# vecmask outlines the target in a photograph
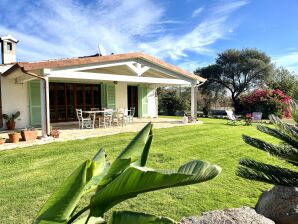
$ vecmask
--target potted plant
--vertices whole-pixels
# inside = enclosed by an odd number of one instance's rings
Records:
[[[251,113],[247,113],[244,118],[245,122],[245,125],[249,126],[252,125],[252,114]]]
[[[2,115],[3,119],[7,120],[6,121],[6,125],[8,130],[14,130],[15,128],[15,119],[19,117],[20,115],[20,111],[16,111],[18,112],[14,113],[10,116],[6,114],[4,114]]]
[[[12,132],[8,134],[10,142],[13,143],[18,143],[20,138],[20,134],[19,133],[14,131],[15,132]]]
[[[35,140],[37,137],[38,132],[33,126],[32,128],[28,128],[24,130],[21,131],[22,140],[27,141]]]
[[[60,132],[61,134],[61,131],[57,129],[52,129],[50,133],[50,135],[54,138],[59,138]]]

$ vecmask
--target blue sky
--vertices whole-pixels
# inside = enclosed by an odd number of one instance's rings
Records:
[[[97,44],[102,44],[108,53],[122,53],[138,51],[144,52],[191,71],[214,62],[216,54],[230,48],[256,48],[267,53],[277,65],[281,65],[298,73],[298,1],[294,0],[273,1],[269,0],[119,0],[67,0],[63,1],[47,0],[14,0],[0,0],[0,36],[11,34],[20,40],[17,50],[17,61],[30,61],[81,56],[97,53]]]

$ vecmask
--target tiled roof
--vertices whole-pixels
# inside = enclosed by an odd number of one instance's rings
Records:
[[[118,54],[103,56],[91,56],[87,57],[71,58],[52,60],[33,62],[18,62],[16,63],[6,71],[1,74],[4,76],[10,75],[10,72],[18,68],[22,68],[23,70],[28,71],[46,68],[55,68],[73,66],[77,65],[92,64],[98,63],[115,62],[128,60],[141,59],[171,71],[182,75],[189,78],[203,82],[206,80],[199,76],[193,74],[185,70],[173,65],[167,63],[159,59],[149,55],[142,53],[127,53],[125,54]]]

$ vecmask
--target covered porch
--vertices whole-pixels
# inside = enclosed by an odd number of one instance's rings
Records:
[[[196,118],[197,98],[197,86],[206,80],[200,77],[148,55],[141,53],[129,53],[116,55],[84,57],[83,58],[67,59],[40,62],[20,63],[15,64],[2,74],[7,84],[6,89],[10,85],[15,89],[15,85],[21,86],[28,89],[28,111],[23,106],[21,113],[28,117],[26,126],[40,126],[42,130],[42,136],[45,137],[49,136],[51,126],[55,126],[57,122],[75,122],[77,118],[75,111],[77,109],[89,110],[93,107],[114,109],[135,107],[137,118],[154,118],[158,117],[158,101],[156,92],[156,88],[163,86],[170,86],[174,85],[191,86],[191,113],[193,118]],[[17,111],[18,105],[14,105]]]

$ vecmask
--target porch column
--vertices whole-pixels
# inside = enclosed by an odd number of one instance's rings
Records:
[[[196,119],[197,117],[197,86],[193,84],[191,86],[191,114],[192,118]]]
[[[44,77],[44,78],[40,80],[41,86],[40,84],[41,92],[41,118],[42,136],[43,138],[48,137],[48,136],[50,133],[50,124],[49,105],[49,84],[48,77]]]

